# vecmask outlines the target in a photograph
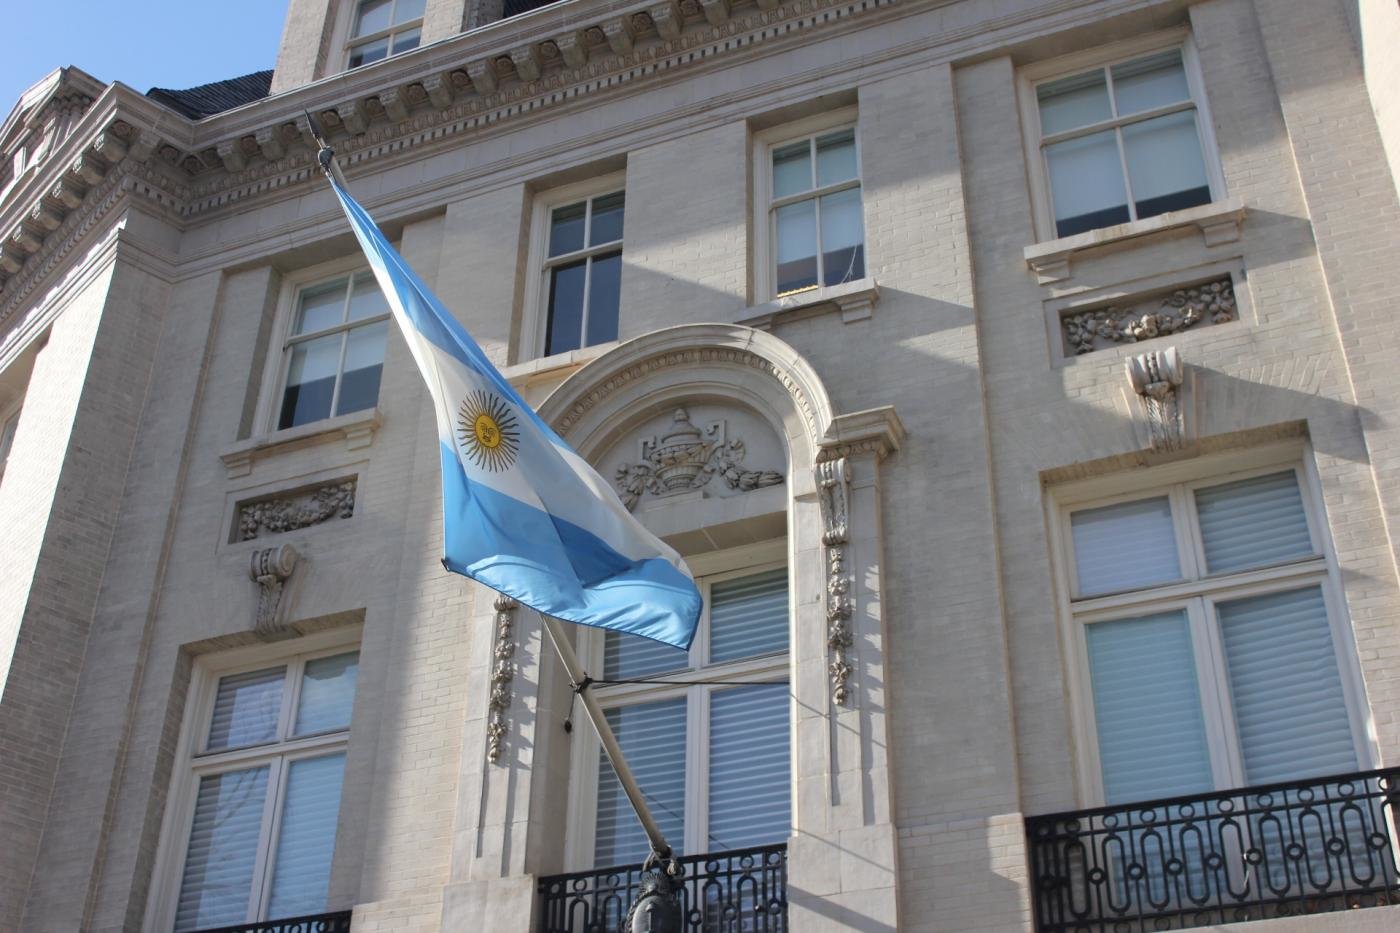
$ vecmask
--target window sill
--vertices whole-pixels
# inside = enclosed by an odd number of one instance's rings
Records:
[[[778,318],[795,319],[829,311],[839,311],[843,322],[847,324],[871,318],[879,295],[878,285],[873,278],[868,277],[838,285],[815,288],[781,297],[769,302],[744,309],[736,323],[768,331]]]
[[[516,388],[546,381],[558,381],[595,359],[618,346],[619,341],[609,341],[562,353],[532,359],[501,368],[501,375]]]
[[[1207,247],[1239,240],[1246,210],[1240,198],[1229,199],[1113,226],[1102,228],[1027,246],[1024,251],[1024,258],[1029,268],[1035,272],[1039,284],[1046,285],[1072,278],[1071,261],[1080,254],[1123,243],[1132,239],[1158,233],[1195,227],[1200,232]]]
[[[347,450],[358,450],[371,445],[382,420],[378,407],[249,438],[227,448],[219,454],[230,479],[245,476],[251,473],[255,461],[291,450],[343,440]]]

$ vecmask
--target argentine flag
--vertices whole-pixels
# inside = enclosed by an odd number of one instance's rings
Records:
[[[640,635],[685,649],[694,637],[701,609],[700,593],[680,556],[639,524],[605,481],[524,402],[460,325],[389,244],[365,210],[332,177],[331,182],[432,395],[436,411],[442,469],[445,566],[501,592],[542,613],[571,622]]]

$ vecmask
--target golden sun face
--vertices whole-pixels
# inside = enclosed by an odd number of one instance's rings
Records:
[[[519,448],[518,420],[502,399],[485,391],[479,390],[471,393],[462,402],[459,410],[457,432],[460,446],[466,457],[479,467],[495,472],[504,471],[513,465]]]

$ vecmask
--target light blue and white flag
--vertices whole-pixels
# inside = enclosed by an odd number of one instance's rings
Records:
[[[332,184],[431,393],[436,410],[442,469],[445,565],[539,611],[567,621],[645,636],[681,648],[690,647],[701,610],[701,596],[681,557],[638,523],[607,483],[546,424],[497,371],[471,337],[392,248],[364,209],[332,178]]]

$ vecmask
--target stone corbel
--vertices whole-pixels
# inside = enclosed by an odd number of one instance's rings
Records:
[[[538,80],[542,73],[542,63],[538,48],[533,44],[509,50],[509,56],[521,81],[528,82]]]
[[[478,94],[486,96],[495,92],[498,85],[493,63],[488,60],[479,60],[466,63],[466,71]]]
[[[73,184],[71,180],[60,179],[49,192],[49,197],[56,202],[71,210],[80,206],[83,202],[84,192]]]
[[[337,106],[334,109],[346,131],[351,135],[360,135],[367,131],[368,119],[363,103],[357,99]]]
[[[125,157],[128,148],[126,143],[109,129],[96,135],[90,146],[92,152],[110,165],[116,165]]]
[[[241,138],[230,139],[216,144],[216,151],[226,170],[231,173],[243,170],[246,166],[246,154],[243,148]]]
[[[565,65],[571,68],[580,68],[588,62],[588,49],[582,30],[575,29],[558,36],[555,41]]]
[[[649,7],[647,11],[660,37],[666,40],[673,40],[680,36],[683,26],[682,16],[677,0],[667,0],[665,2]]]
[[[388,117],[393,123],[400,123],[409,119],[408,98],[406,92],[400,88],[388,88],[378,93],[378,98]]]
[[[432,106],[440,110],[445,110],[451,105],[452,97],[451,82],[446,76],[440,73],[426,75],[421,82],[423,88]]]
[[[300,562],[301,556],[291,544],[284,544],[277,547],[260,549],[252,552],[249,571],[250,578],[258,585],[259,592],[254,625],[254,632],[263,638],[274,639],[289,637],[293,634],[285,629],[284,623],[287,607],[284,597],[285,586]]]
[[[724,25],[730,19],[730,7],[729,0],[699,0],[705,18],[710,25],[718,27]]]
[[[265,127],[257,130],[254,135],[255,140],[264,157],[269,161],[277,161],[285,156],[285,147],[283,139],[283,128],[281,123],[270,127]]]
[[[135,138],[132,142],[128,153],[136,162],[144,163],[148,161],[161,141],[159,134],[149,129],[141,129],[136,132]]]
[[[78,155],[69,166],[68,173],[80,179],[90,187],[100,183],[104,173],[102,167],[86,153]]]
[[[1125,362],[1126,375],[1136,397],[1146,436],[1146,446],[1151,450],[1161,452],[1180,450],[1186,444],[1188,437],[1188,407],[1183,397],[1186,393],[1185,368],[1175,347],[1130,356]]]
[[[851,623],[854,610],[852,590],[853,581],[846,568],[846,549],[849,538],[849,480],[846,457],[817,463],[816,477],[823,522],[822,540],[826,558],[826,599],[828,663],[832,701],[835,706],[845,706],[849,695],[849,678],[852,671],[848,652],[853,643]]]
[[[50,207],[40,202],[34,206],[30,213],[29,218],[32,223],[40,227],[47,232],[51,232],[57,229],[62,221],[62,216]]]
[[[493,605],[496,612],[493,639],[493,661],[490,690],[487,730],[487,760],[493,764],[499,764],[504,739],[508,731],[508,714],[512,699],[512,684],[514,673],[515,636],[513,631],[514,613],[519,604],[513,598],[497,593]]]
[[[626,55],[632,51],[634,44],[634,36],[633,27],[630,17],[618,17],[607,21],[602,24],[602,29],[610,47],[616,55]]]

